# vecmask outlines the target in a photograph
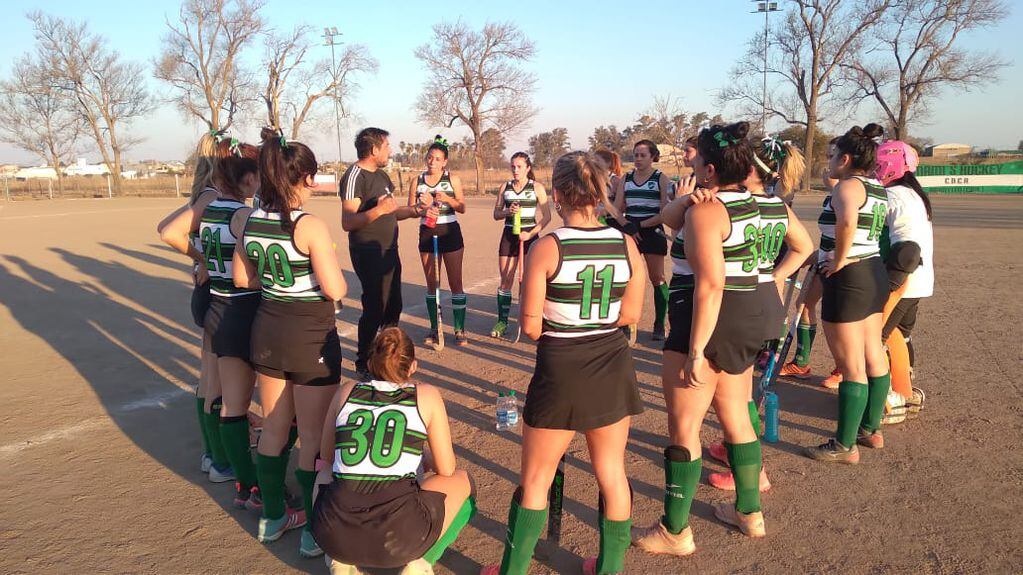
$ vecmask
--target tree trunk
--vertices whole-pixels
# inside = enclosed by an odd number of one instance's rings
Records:
[[[805,193],[809,191],[811,181],[814,177],[814,148],[816,133],[817,119],[815,113],[807,114],[807,126],[804,138],[803,147],[803,152],[809,167],[803,180],[801,187],[801,191]]]
[[[474,153],[473,153],[476,172],[476,190],[477,194],[481,194],[485,193],[484,187],[485,183],[484,181],[485,177],[484,170],[483,152],[481,148],[481,134],[479,130],[473,128],[474,146]]]
[[[111,171],[113,193],[120,196],[122,192],[121,161],[121,152],[119,148],[113,148],[113,168]]]

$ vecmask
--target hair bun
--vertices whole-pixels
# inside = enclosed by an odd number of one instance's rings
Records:
[[[266,126],[260,129],[260,138],[261,142],[266,142],[271,140],[278,139],[280,135],[275,129],[269,126]]]
[[[745,139],[749,133],[750,127],[749,122],[744,121],[740,121],[729,125],[725,128],[735,139]]]
[[[884,128],[878,124],[874,123],[868,123],[862,130],[862,134],[866,137],[871,139],[876,138],[883,136],[884,132]]]

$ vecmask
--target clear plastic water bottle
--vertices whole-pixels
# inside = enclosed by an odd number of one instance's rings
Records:
[[[511,430],[517,428],[519,421],[518,402],[514,391],[507,394],[499,394],[496,404],[496,429],[500,431]]]
[[[765,429],[763,439],[768,442],[773,443],[779,441],[779,400],[776,393],[769,391],[765,393],[765,418],[764,416]]]

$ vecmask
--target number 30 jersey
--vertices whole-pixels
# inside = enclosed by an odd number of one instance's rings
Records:
[[[233,297],[257,293],[258,291],[235,287],[232,275],[233,257],[237,241],[230,228],[230,222],[237,210],[245,207],[244,203],[233,199],[219,198],[208,204],[202,214],[196,243],[202,253],[210,278],[210,289],[212,294],[221,297]]]
[[[346,482],[346,486],[358,492],[369,493],[385,488],[394,481],[416,478],[427,436],[427,430],[418,410],[417,391],[414,385],[400,386],[390,382],[374,380],[356,385],[340,410],[336,419],[334,460],[332,470],[335,478]]]
[[[615,331],[621,309],[621,300],[632,274],[623,232],[609,227],[587,229],[581,228],[563,227],[551,232],[559,248],[559,264],[554,276],[547,281],[543,313],[543,336],[569,338],[608,333]]]
[[[284,302],[307,301],[328,301],[313,271],[309,254],[301,252],[294,242],[294,229],[305,213],[299,210],[293,210],[289,213],[293,223],[290,233],[282,227],[281,213],[259,209],[252,212],[246,224],[243,236],[245,254],[254,265],[262,286],[262,298]]]

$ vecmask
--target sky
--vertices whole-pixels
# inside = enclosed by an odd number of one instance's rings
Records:
[[[379,63],[378,74],[361,79],[361,90],[351,104],[357,119],[341,129],[343,160],[354,158],[353,137],[357,128],[372,124],[390,130],[393,141],[427,141],[440,130],[451,141],[469,134],[465,129],[440,129],[417,122],[414,104],[427,73],[413,54],[416,47],[430,41],[433,24],[460,19],[476,28],[489,21],[514,21],[536,45],[536,57],[527,67],[539,79],[533,103],[540,109],[530,125],[508,138],[507,154],[525,147],[529,135],[559,127],[567,127],[573,148],[585,148],[594,127],[613,124],[624,128],[652,106],[655,96],[676,98],[685,111],[731,114],[719,108],[714,96],[727,83],[729,70],[745,50],[745,41],[763,27],[763,18],[749,13],[756,3],[745,0],[651,0],[638,4],[598,0],[545,2],[524,0],[502,4],[469,0],[353,3],[341,0],[269,0],[262,14],[272,27],[284,31],[304,22],[315,27],[335,26],[343,33],[342,42],[365,44]],[[1009,64],[999,82],[965,93],[945,92],[935,100],[930,121],[913,129],[915,135],[931,137],[936,143],[957,142],[981,147],[1014,148],[1023,137],[1023,115],[1014,112],[1023,93],[1023,43],[1011,39],[1023,28],[1023,7],[1013,1],[1011,15],[997,28],[963,37],[964,47],[997,51]],[[8,23],[0,40],[0,76],[8,77],[12,60],[32,48],[34,39],[26,13],[35,10],[85,22],[125,58],[142,62],[148,74],[140,78],[158,98],[167,99],[169,88],[151,75],[168,17],[176,18],[180,0],[148,0],[143,3],[108,0],[3,0],[0,13]],[[203,129],[168,103],[161,103],[156,112],[131,124],[130,132],[145,139],[127,154],[129,160],[186,158]],[[337,159],[337,146],[332,124],[303,137],[324,161]],[[0,163],[36,163],[35,157],[8,144],[0,144]],[[258,139],[258,109],[249,121],[233,130],[242,141]],[[249,48],[245,59],[256,68],[263,50],[258,42]],[[856,116],[862,122],[879,119],[867,105]],[[91,163],[99,160],[98,151],[86,149],[83,154]],[[329,58],[329,47],[318,45],[312,49]],[[776,122],[771,129],[785,128]]]

